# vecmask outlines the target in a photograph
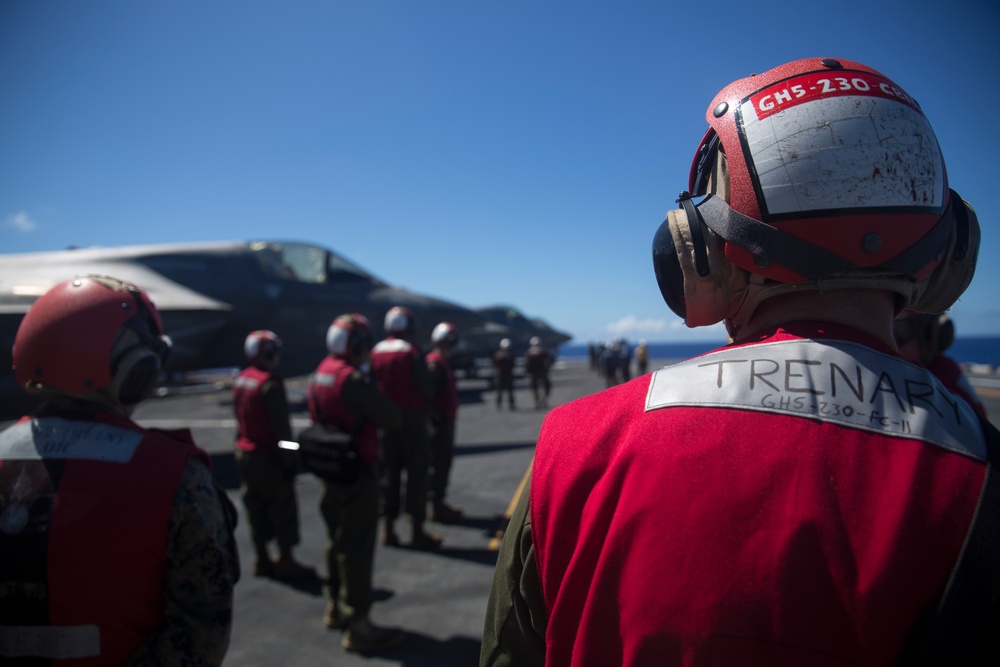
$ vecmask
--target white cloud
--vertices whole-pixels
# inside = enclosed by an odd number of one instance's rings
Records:
[[[37,225],[26,212],[22,211],[7,217],[6,226],[14,228],[22,232],[30,232],[34,230]]]
[[[609,323],[605,327],[608,337],[622,337],[634,339],[641,338],[664,341],[699,341],[714,340],[725,341],[726,333],[724,325],[720,323],[707,327],[688,328],[680,318],[641,318],[631,314]]]
[[[609,333],[616,336],[645,334],[646,335],[651,335],[664,332],[670,329],[670,325],[667,320],[660,318],[652,318],[640,319],[634,315],[629,314],[615,322],[607,323],[606,328]]]

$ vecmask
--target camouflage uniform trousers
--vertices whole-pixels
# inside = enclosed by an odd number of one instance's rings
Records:
[[[255,545],[264,545],[274,539],[280,547],[289,548],[299,543],[300,539],[298,511],[294,486],[295,458],[279,450],[257,450],[249,452],[237,448],[235,456],[241,482],[241,495],[246,509],[251,539]]]
[[[359,478],[352,484],[342,485],[324,481],[319,508],[328,532],[326,552],[327,581],[324,590],[325,596],[336,604],[338,617],[346,621],[367,615],[372,602],[372,578],[378,518],[379,488],[379,477],[376,467],[363,463]]]
[[[455,422],[442,417],[433,424],[431,432],[431,461],[428,499],[434,502],[443,502],[446,496],[450,473],[452,467],[454,452]]]
[[[421,525],[426,518],[426,506],[431,454],[427,414],[423,412],[404,412],[402,429],[384,432],[382,441],[383,447],[382,499],[380,515],[391,521],[399,517],[402,508],[401,503],[402,471],[406,472],[405,510],[414,525]]]

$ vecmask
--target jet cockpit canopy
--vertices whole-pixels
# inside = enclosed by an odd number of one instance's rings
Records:
[[[383,281],[341,256],[323,247],[303,243],[285,242],[255,241],[250,243],[250,249],[264,272],[273,277],[317,284],[326,284],[360,282],[376,285],[385,285]]]

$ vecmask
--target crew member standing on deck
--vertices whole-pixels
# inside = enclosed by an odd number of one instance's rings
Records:
[[[158,313],[146,294],[132,284],[105,276],[87,276],[61,282],[39,298],[25,314],[13,344],[14,374],[19,384],[44,397],[35,414],[0,432],[0,660],[3,664],[141,665],[220,665],[229,646],[234,586],[240,574],[233,532],[238,513],[212,478],[209,456],[194,444],[189,431],[148,430],[129,417],[155,386],[170,351]]]
[[[432,394],[431,380],[424,356],[413,340],[416,329],[415,316],[409,308],[393,307],[386,312],[384,323],[386,337],[373,348],[371,355],[373,375],[383,392],[399,407],[403,414],[402,427],[395,429],[385,429],[383,436],[385,464],[382,488],[383,516],[385,524],[382,536],[383,544],[393,546],[399,543],[394,523],[401,513],[402,472],[406,470],[405,510],[411,525],[411,547],[423,550],[439,549],[442,540],[439,535],[426,533],[423,526],[426,516],[428,484],[428,472],[430,464],[429,399]]]
[[[431,402],[431,466],[428,498],[431,504],[431,519],[440,523],[451,524],[460,522],[462,518],[462,509],[449,504],[445,501],[453,461],[455,432],[458,404],[457,385],[449,361],[458,342],[458,332],[454,325],[448,322],[440,322],[432,332],[431,339],[434,348],[425,356],[432,381],[434,396]]]
[[[540,337],[534,335],[530,340],[525,362],[525,369],[530,378],[530,383],[536,409],[541,409],[547,407],[551,384],[548,374],[552,364],[552,356],[542,344]]]
[[[919,106],[896,84],[862,64],[841,60],[809,58],[738,81],[723,90],[707,108],[710,127],[696,156],[688,189],[653,237],[656,280],[667,305],[691,327],[725,322],[733,344],[552,410],[541,428],[530,480],[504,535],[487,613],[481,658],[483,666],[734,665],[897,665],[916,655],[935,665],[997,664],[962,655],[997,646],[997,598],[984,595],[984,610],[962,618],[963,637],[935,656],[907,640],[932,637],[922,620],[932,618],[966,538],[985,479],[986,425],[929,372],[902,359],[893,338],[893,318],[902,308],[941,313],[960,296],[972,279],[980,240],[975,213],[949,186],[938,142]],[[973,571],[992,572],[997,563],[979,562]]]
[[[502,400],[505,392],[508,397],[509,408],[514,411],[516,408],[513,390],[513,377],[515,360],[511,348],[510,339],[505,338],[500,341],[499,348],[494,352],[493,359],[496,389],[496,406],[498,410],[502,408]]]
[[[273,331],[259,330],[249,333],[244,344],[244,351],[249,364],[233,382],[233,405],[238,427],[235,457],[241,481],[241,494],[247,514],[250,534],[256,556],[253,566],[254,576],[272,576],[279,579],[294,580],[315,577],[315,570],[294,561],[292,550],[300,541],[298,510],[294,482],[299,460],[294,453],[278,448],[278,441],[292,439],[287,397],[283,378],[277,372],[281,362],[282,342]],[[279,555],[276,561],[271,558],[268,546],[272,540],[277,543]]]
[[[647,372],[648,364],[648,348],[645,340],[641,339],[638,344],[635,353],[637,368],[637,375],[643,375]]]
[[[894,334],[902,355],[911,361],[922,364],[942,381],[948,389],[968,402],[979,415],[987,417],[986,410],[961,367],[955,360],[943,353],[954,343],[954,323],[948,316],[907,311],[897,317],[894,323]]]
[[[328,601],[323,620],[325,627],[332,629],[347,625],[341,645],[349,651],[364,652],[392,646],[403,637],[400,629],[379,627],[370,621],[369,613],[373,600],[372,579],[378,519],[380,458],[378,428],[397,429],[403,419],[396,405],[383,394],[362,369],[372,346],[373,336],[367,319],[357,313],[339,316],[329,327],[326,339],[328,353],[310,379],[307,396],[308,409],[312,420],[356,435],[361,464],[357,479],[345,485],[324,480],[320,508],[327,531],[326,563],[328,576],[325,591]]]

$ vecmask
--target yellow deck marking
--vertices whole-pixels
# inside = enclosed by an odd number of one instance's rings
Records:
[[[532,457],[519,485],[512,498],[504,515],[504,520],[509,521],[520,497],[527,482],[532,468],[533,458]],[[504,534],[505,528],[497,531],[495,535],[490,541],[488,547],[490,551],[497,551],[499,547]]]

